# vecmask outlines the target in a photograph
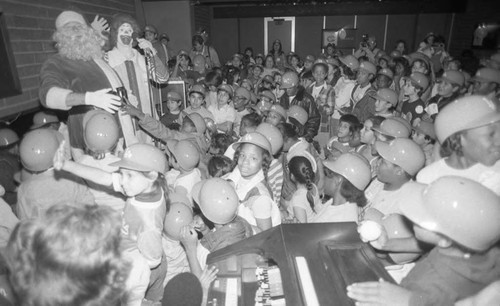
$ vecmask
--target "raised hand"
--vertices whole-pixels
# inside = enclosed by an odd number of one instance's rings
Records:
[[[96,15],[90,26],[100,34],[102,35],[102,32],[109,32],[110,28],[108,23],[106,19],[98,15]]]

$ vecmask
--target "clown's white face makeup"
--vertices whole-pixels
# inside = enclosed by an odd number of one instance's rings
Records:
[[[132,44],[132,35],[133,31],[132,26],[128,23],[123,23],[118,29],[118,37],[117,41],[123,45],[128,46]]]

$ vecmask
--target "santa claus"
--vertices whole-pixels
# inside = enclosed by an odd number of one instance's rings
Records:
[[[82,15],[74,11],[64,11],[57,18],[55,24],[56,30],[53,36],[58,52],[45,61],[40,71],[41,81],[39,91],[40,103],[49,108],[69,111],[68,124],[70,143],[73,150],[73,154],[82,153],[85,148],[82,123],[85,113],[93,109],[100,108],[112,113],[118,112],[122,102],[120,96],[111,93],[123,85],[118,75],[103,59],[103,50],[104,40],[96,31],[89,26]]]

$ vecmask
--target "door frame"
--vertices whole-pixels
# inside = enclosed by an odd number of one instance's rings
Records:
[[[267,55],[269,50],[267,49],[269,48],[268,41],[268,23],[277,19],[281,19],[285,21],[291,21],[291,46],[290,50],[291,52],[295,52],[295,17],[265,17],[264,20],[264,54],[266,54]]]

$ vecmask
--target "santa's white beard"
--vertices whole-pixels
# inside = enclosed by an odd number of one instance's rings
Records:
[[[87,61],[96,58],[100,58],[103,56],[102,45],[103,41],[101,37],[90,27],[82,25],[73,25],[64,27],[56,31],[53,36],[55,42],[60,55],[73,60],[83,60]]]

